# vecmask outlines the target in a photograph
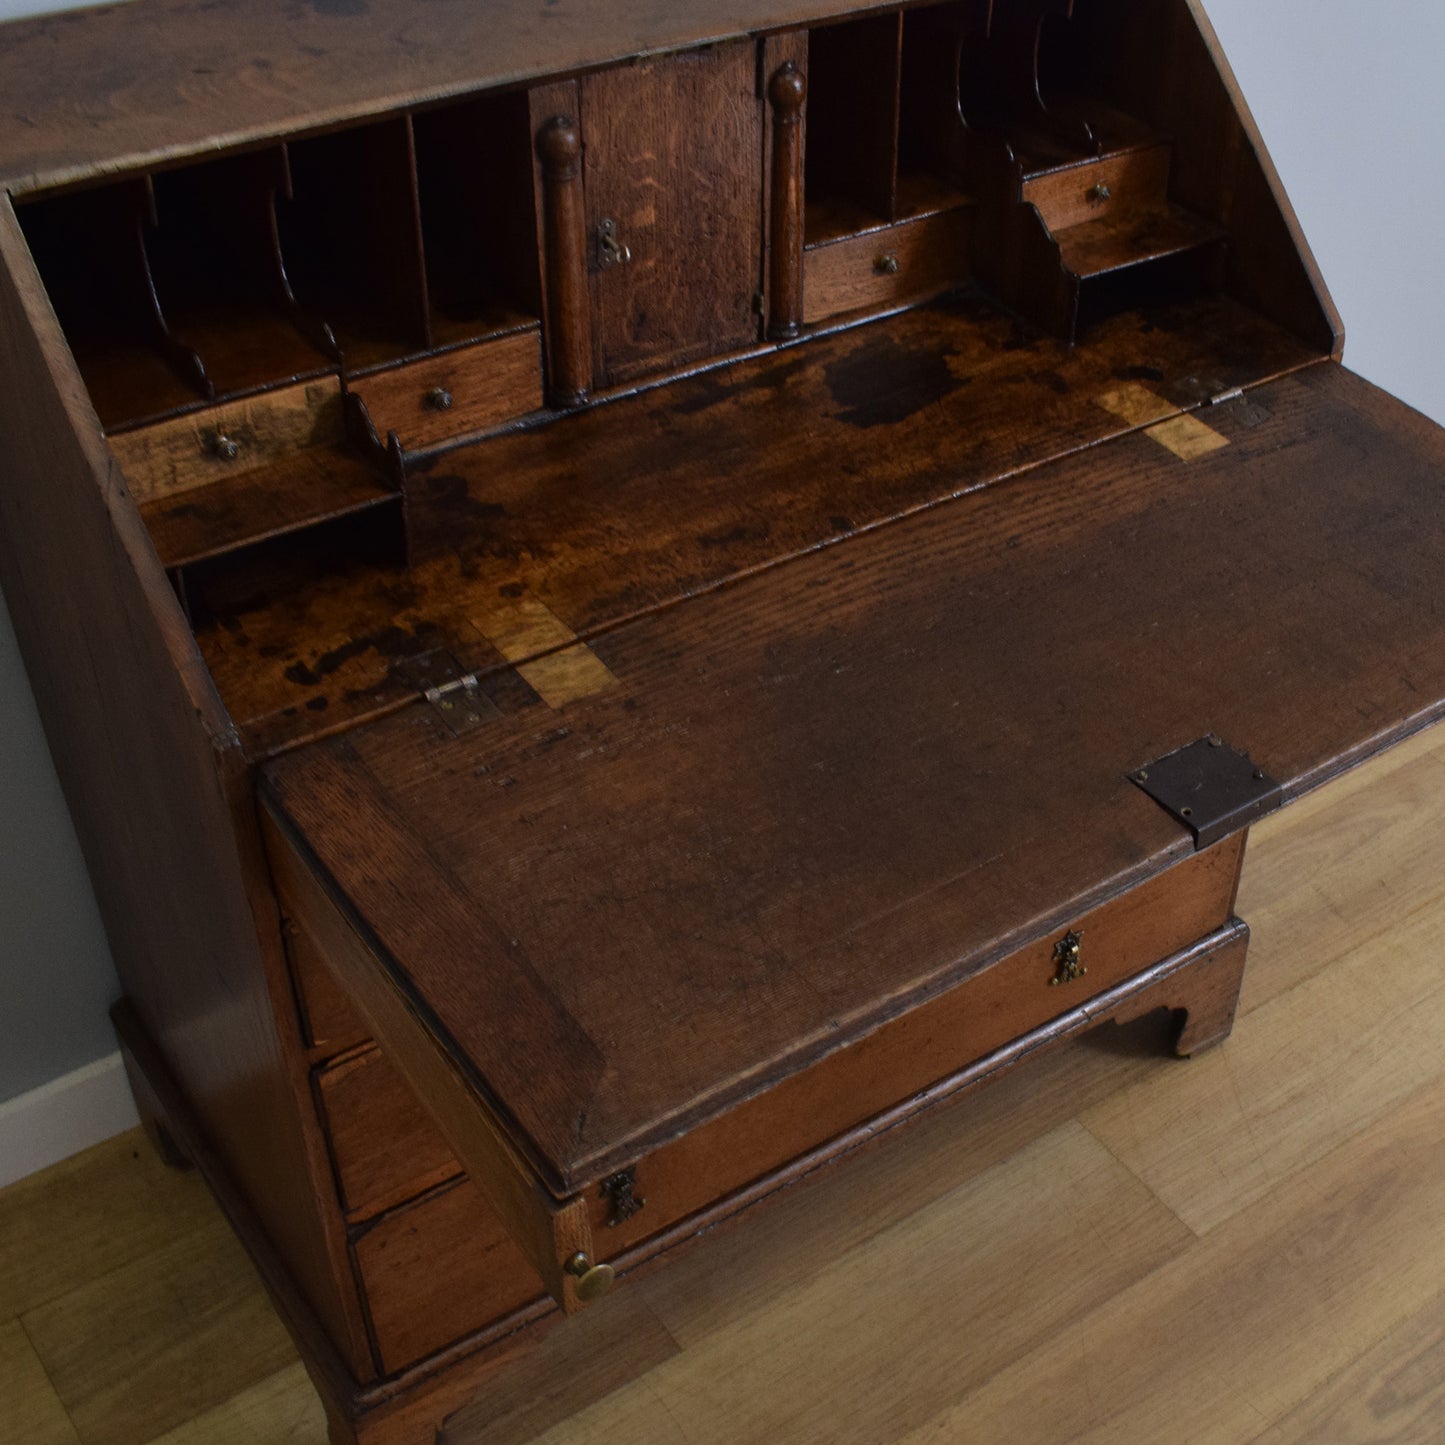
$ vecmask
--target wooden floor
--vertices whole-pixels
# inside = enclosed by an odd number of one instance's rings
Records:
[[[1240,907],[1256,933],[1239,1024],[1225,1048],[1189,1064],[1159,1056],[1159,1023],[1101,1030],[641,1280],[552,1335],[501,1389],[449,1421],[443,1445],[626,1441],[790,1445],[794,1442],[1149,1442],[1445,1442],[1445,743],[1438,730],[1352,775],[1256,830]],[[0,1193],[0,1440],[7,1445],[322,1445],[321,1410],[249,1267],[195,1177],[167,1172],[130,1134]]]

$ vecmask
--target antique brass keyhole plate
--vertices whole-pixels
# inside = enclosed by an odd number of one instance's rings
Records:
[[[1054,947],[1054,961],[1057,966],[1057,972],[1050,982],[1051,987],[1064,986],[1086,975],[1088,971],[1081,958],[1081,933],[1071,930]]]
[[[604,268],[630,263],[632,259],[632,251],[620,239],[616,222],[612,219],[605,219],[599,223],[597,236],[599,264]]]

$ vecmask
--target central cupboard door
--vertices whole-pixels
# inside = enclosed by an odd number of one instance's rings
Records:
[[[602,386],[613,386],[755,342],[760,332],[755,302],[761,279],[763,102],[758,94],[756,44],[741,40],[591,75],[581,82],[581,98],[596,376]]]

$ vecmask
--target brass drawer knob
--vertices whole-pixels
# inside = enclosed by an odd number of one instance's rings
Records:
[[[1051,987],[1065,986],[1086,975],[1088,971],[1081,958],[1081,933],[1071,930],[1055,945],[1054,956],[1057,972],[1050,982]]]
[[[1102,204],[1113,198],[1111,188],[1106,184],[1101,182],[1093,185],[1086,193],[1086,199],[1097,204]]]
[[[208,450],[213,457],[224,462],[235,461],[239,456],[243,446],[237,439],[218,431],[209,439]]]
[[[879,256],[875,262],[875,268],[880,275],[895,275],[899,274],[901,267],[898,255],[894,252],[888,252]]]
[[[578,1300],[585,1304],[599,1300],[609,1292],[615,1281],[615,1270],[606,1263],[592,1264],[585,1252],[577,1252],[564,1264],[564,1270],[577,1280],[575,1290]]]
[[[436,386],[427,391],[424,398],[424,403],[428,409],[440,412],[448,411],[452,408],[454,400],[453,395],[446,387]]]

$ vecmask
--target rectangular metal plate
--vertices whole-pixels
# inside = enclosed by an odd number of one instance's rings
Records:
[[[1127,775],[1133,782],[1193,833],[1198,848],[1203,849],[1243,828],[1282,805],[1283,797],[1281,786],[1245,754],[1233,748],[1212,733]]]

